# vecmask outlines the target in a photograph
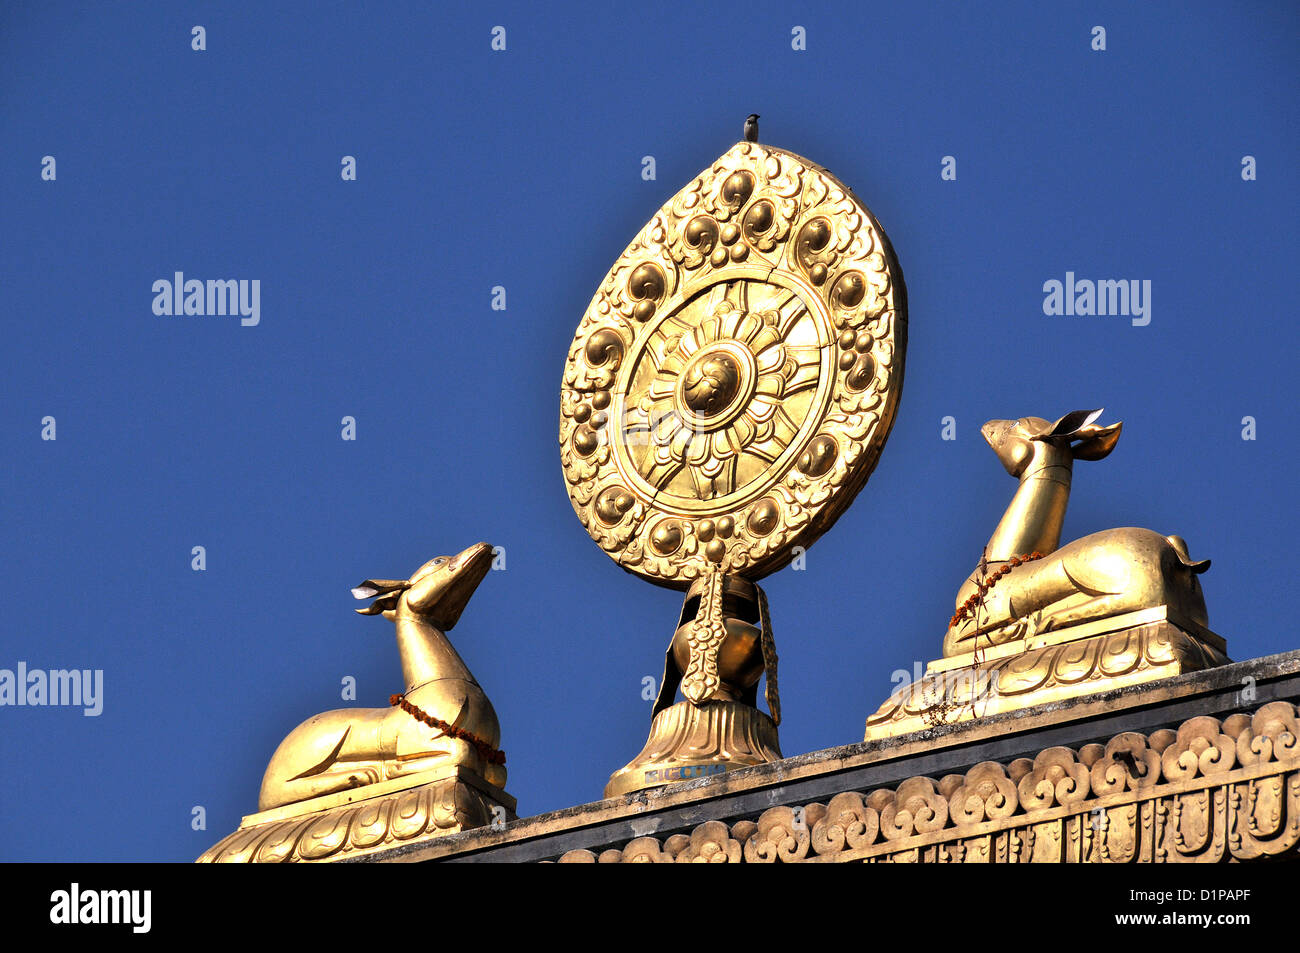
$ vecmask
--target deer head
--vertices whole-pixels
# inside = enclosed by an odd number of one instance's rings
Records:
[[[1123,421],[1104,427],[1094,424],[1103,409],[1074,411],[1052,422],[1036,417],[1027,417],[1016,420],[992,420],[983,425],[980,431],[1008,472],[1019,479],[1030,470],[1029,464],[1036,459],[1041,467],[1053,463],[1068,465],[1073,459],[1098,460],[1109,454],[1119,439]]]
[[[378,596],[369,606],[354,611],[364,615],[382,614],[385,619],[394,620],[403,607],[411,614],[425,618],[438,629],[445,632],[453,628],[471,597],[491,567],[494,551],[488,543],[480,542],[453,557],[439,556],[425,563],[407,580],[368,579],[351,591],[356,599],[366,599]]]

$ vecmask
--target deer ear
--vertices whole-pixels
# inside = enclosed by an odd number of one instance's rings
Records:
[[[1101,415],[1104,410],[1100,408],[1092,411],[1083,410],[1071,412],[1058,419],[1039,439],[1047,439],[1069,437],[1094,421]]]
[[[366,579],[357,587],[351,590],[354,598],[359,599],[370,598],[375,595],[387,594],[396,590],[406,588],[409,584],[408,580]]]
[[[396,609],[402,594],[400,591],[394,591],[382,595],[368,606],[354,610],[357,614],[366,615],[377,615],[389,610]],[[356,598],[368,598],[363,595]]]
[[[1075,459],[1079,459],[1092,461],[1102,459],[1112,451],[1119,438],[1122,427],[1122,421],[1104,428],[1091,427],[1083,433],[1084,439],[1072,447],[1072,455]]]

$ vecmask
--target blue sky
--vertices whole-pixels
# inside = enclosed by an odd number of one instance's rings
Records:
[[[390,623],[354,616],[349,588],[368,576],[404,577],[429,558],[485,539],[506,549],[506,570],[489,575],[451,636],[500,714],[512,792],[525,816],[599,798],[607,777],[640,749],[650,721],[641,678],[658,675],[681,598],[621,572],[588,538],[566,498],[556,439],[562,361],[579,319],[609,266],[655,209],[738,139],[747,113],[762,113],[762,141],[811,157],[851,186],[887,229],[907,280],[910,320],[905,387],[893,435],[859,500],[808,553],[806,571],[783,570],[766,580],[781,661],[782,749],[790,755],[857,741],[897,671],[937,656],[954,595],[1016,487],[978,434],[984,420],[1104,406],[1125,434],[1108,460],[1078,465],[1064,539],[1127,524],[1181,534],[1213,567],[1203,579],[1211,624],[1238,659],[1293,649],[1296,418],[1297,9],[1291,4],[947,3],[688,4],[589,11],[589,5],[496,4],[478,11],[423,3],[6,5],[0,17],[0,314],[4,318],[0,563],[11,594],[0,633],[0,667],[102,669],[104,711],[0,707],[0,860],[191,860],[255,810],[262,770],[280,739],[306,716],[340,706],[341,679],[355,677],[359,705],[381,706],[402,684]],[[260,280],[260,319],[154,315],[152,284],[180,270],[190,277]],[[1043,314],[1043,283],[1078,277],[1150,280],[1152,321]],[[356,157],[357,181],[340,179],[342,156]],[[507,50],[490,50],[493,26],[506,26]],[[492,287],[507,288],[507,310],[490,309]],[[357,440],[339,438],[344,415],[356,418]],[[192,26],[206,27],[206,50],[191,50]],[[956,158],[957,180],[940,179],[943,156]],[[807,50],[791,50],[792,27],[806,28]],[[1106,51],[1090,49],[1095,25],[1106,27]],[[957,440],[941,440],[943,417],[955,417]],[[206,547],[207,570],[190,569],[196,545]],[[656,157],[656,180],[641,179],[644,155]],[[207,830],[191,829],[193,807],[205,807]],[[41,440],[44,417],[55,417],[57,440]]]

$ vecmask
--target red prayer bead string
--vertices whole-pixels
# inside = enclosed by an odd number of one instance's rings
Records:
[[[433,728],[439,729],[448,735],[471,744],[489,764],[506,764],[506,757],[504,751],[495,748],[483,739],[468,731],[433,716],[406,700],[405,695],[393,694],[390,698],[390,705],[401,708],[417,720]]]
[[[982,580],[977,580],[977,593],[971,595],[954,614],[950,621],[950,628],[956,626],[965,618],[970,615],[976,606],[982,604],[984,595],[995,585],[999,579],[1016,567],[1032,561],[1044,558],[1044,554],[1036,551],[1030,554],[1015,556],[1005,561],[1004,565],[994,572],[987,576]]]

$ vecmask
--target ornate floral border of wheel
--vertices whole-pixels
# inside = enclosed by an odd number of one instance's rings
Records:
[[[661,208],[609,270],[579,325],[564,368],[559,435],[562,463],[573,507],[594,540],[622,567],[659,584],[684,589],[705,570],[734,572],[756,580],[788,563],[797,547],[808,547],[846,509],[876,464],[893,422],[902,384],[906,334],[906,296],[900,268],[880,224],[847,188],[823,169],[787,151],[740,142]]]

